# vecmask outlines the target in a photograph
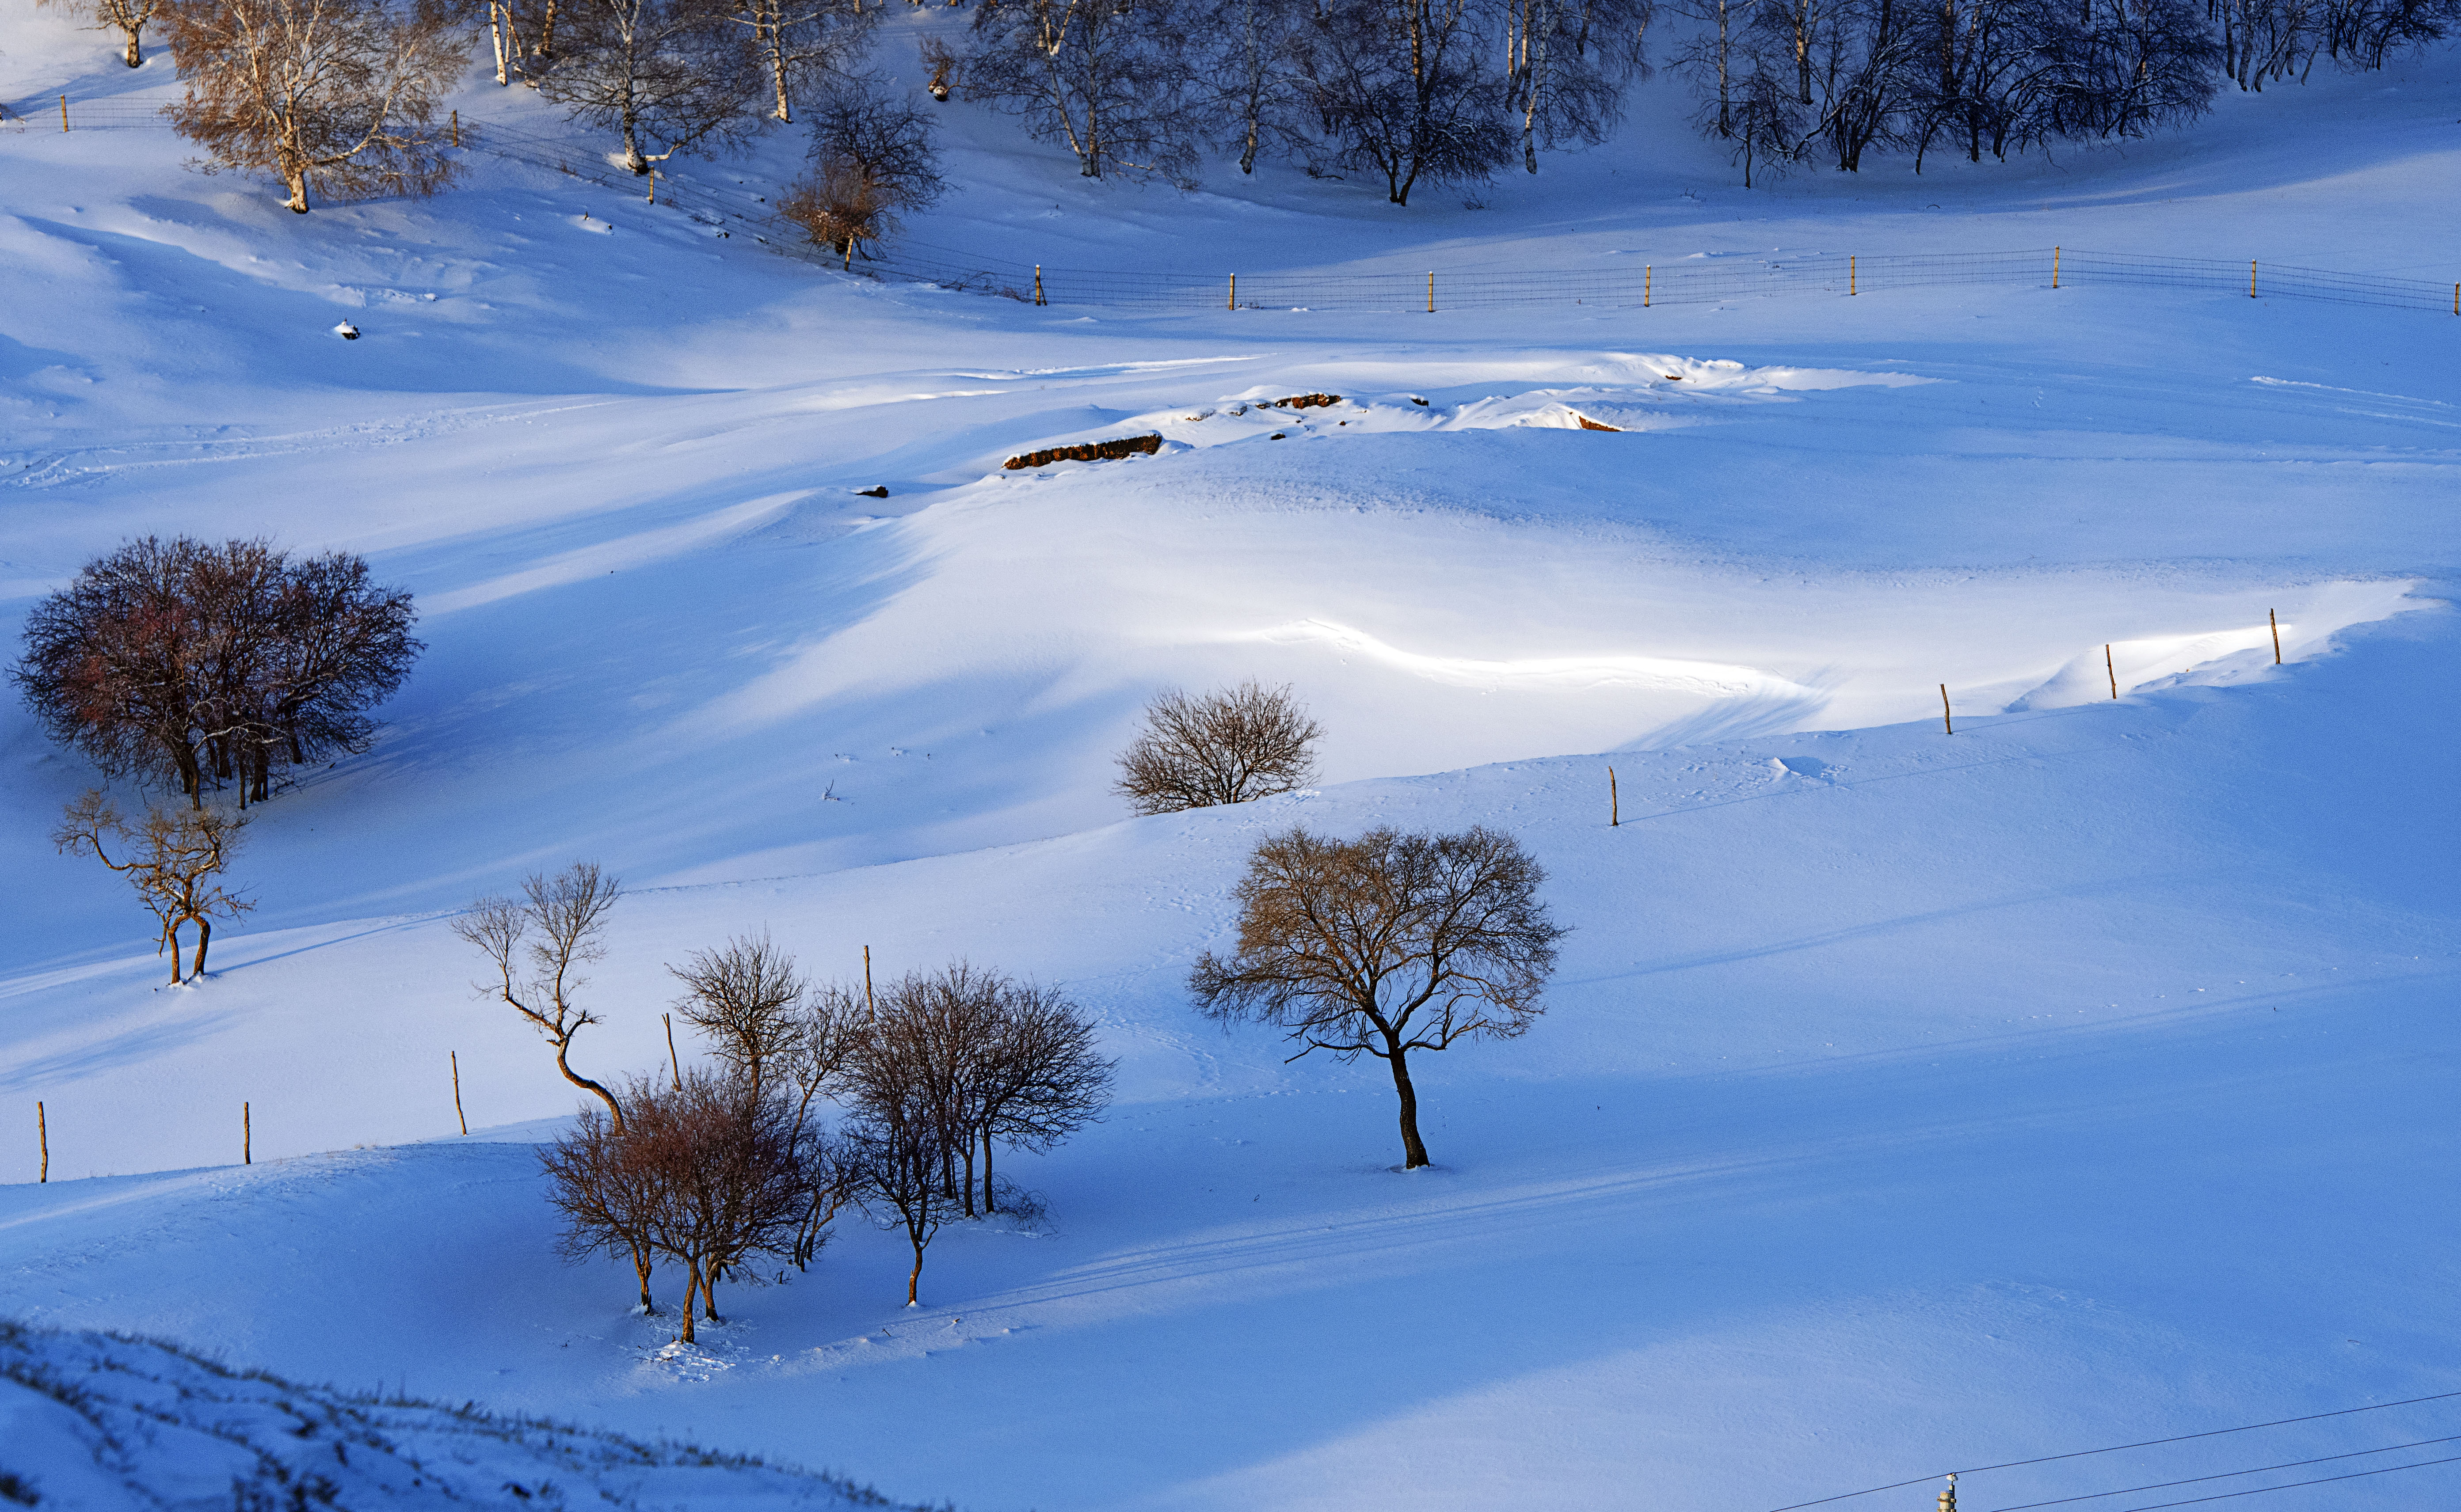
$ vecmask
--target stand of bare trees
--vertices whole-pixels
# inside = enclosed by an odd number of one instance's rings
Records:
[[[409,633],[417,616],[408,593],[374,584],[364,560],[346,552],[295,560],[260,539],[212,545],[185,537],[167,541],[147,537],[87,564],[69,586],[42,600],[27,618],[23,654],[11,674],[49,735],[84,752],[105,774],[173,783],[200,809],[206,786],[236,782],[242,805],[269,797],[274,770],[367,749],[376,726],[367,712],[396,691],[423,646]]]
[[[1234,688],[1193,698],[1179,690],[1166,691],[1146,707],[1145,728],[1119,759],[1123,777],[1114,789],[1146,815],[1247,801],[1296,790],[1315,779],[1313,747],[1323,732],[1293,696],[1288,686],[1268,689],[1250,678]]]
[[[182,982],[181,929],[191,923],[198,930],[194,963],[185,979],[200,979],[204,975],[213,917],[237,918],[253,907],[253,903],[232,892],[222,879],[248,820],[244,816],[226,817],[214,808],[166,810],[150,807],[142,822],[131,827],[98,789],[69,804],[53,837],[57,849],[66,854],[90,854],[126,877],[160,927],[160,948],[172,956],[172,985]]]
[[[310,183],[334,195],[435,194],[456,171],[435,106],[466,61],[466,51],[441,0],[425,0],[408,9],[385,0],[179,0],[168,9],[168,43],[186,93],[169,112],[175,128],[205,150],[211,168],[267,172],[289,187],[289,209],[307,214]]]
[[[660,1256],[684,1267],[688,1289],[681,1338],[694,1338],[693,1303],[715,1321],[714,1288],[728,1276],[754,1279],[749,1261],[767,1254],[804,1267],[819,1254],[837,1213],[850,1203],[907,1237],[913,1253],[907,1302],[916,1305],[925,1252],[946,1221],[1030,1203],[992,1171],[996,1148],[1046,1150],[1098,1117],[1108,1100],[1112,1063],[1096,1054],[1092,1024],[1058,991],[963,964],[905,976],[879,992],[808,981],[765,934],[738,937],[669,969],[684,990],[676,1011],[704,1034],[720,1070],[629,1079],[619,1093],[572,1074],[562,1055],[574,1032],[597,1019],[572,1002],[572,962],[593,958],[614,884],[579,866],[557,879],[531,878],[524,902],[483,902],[456,928],[487,950],[499,976],[481,990],[513,1005],[558,1046],[560,1070],[598,1099],[544,1157],[569,1259],[608,1252],[634,1265],[643,1311],[652,1311],[651,1272]],[[838,1127],[823,1127],[822,1104],[838,1108]]]
[[[1188,984],[1198,1012],[1224,1024],[1249,1019],[1280,1027],[1303,1047],[1292,1060],[1323,1049],[1347,1063],[1363,1053],[1386,1061],[1397,1090],[1405,1169],[1428,1165],[1407,1058],[1412,1052],[1444,1050],[1466,1038],[1517,1038],[1543,1011],[1539,995],[1555,964],[1555,943],[1562,935],[1536,896],[1546,874],[1510,836],[1477,826],[1459,835],[1402,834],[1381,827],[1347,842],[1295,829],[1258,844],[1237,891],[1241,912],[1238,948],[1228,960],[1203,954]]]

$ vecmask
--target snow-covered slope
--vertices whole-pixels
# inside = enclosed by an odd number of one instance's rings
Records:
[[[0,968],[0,1312],[65,1330],[134,1329],[296,1379],[462,1401],[846,1471],[902,1499],[985,1507],[1770,1506],[1915,1475],[2452,1390],[2453,812],[2456,329],[2416,314],[2117,290],[1963,290],[1670,309],[1134,318],[842,280],[588,185],[490,162],[446,199],[281,213],[259,185],[187,175],[162,135],[0,133],[0,587],[9,623],[92,553],[138,531],[252,534],[363,551],[420,597],[429,650],[379,744],[259,809],[240,873],[261,903],[200,988],[171,990],[117,881],[51,853],[49,825],[92,774],[0,711],[10,931]],[[664,961],[761,925],[824,974],[972,958],[1060,983],[1100,1016],[1124,1095],[1108,1122],[1016,1172],[1050,1201],[1046,1224],[949,1229],[907,1314],[894,1244],[851,1225],[809,1274],[738,1291],[699,1351],[625,1310],[625,1277],[558,1266],[529,1148],[571,1105],[542,1047],[474,997],[446,909],[581,855],[629,881],[582,1064],[644,1069],[663,1057]],[[2064,163],[1724,190],[1646,103],[1624,143],[1460,209],[1390,217],[1291,178],[1195,198],[1084,186],[954,112],[961,192],[916,234],[1082,265],[1595,264],[1610,254],[2030,243],[2238,254],[2436,277],[2451,223],[2456,95],[2445,64],[2236,101],[2200,133]],[[1526,1040],[1433,1056],[1421,1075],[1439,1170],[1397,1176],[1389,1086],[1195,1021],[1181,992],[1190,958],[1224,939],[1240,857],[1272,827],[1506,824],[1542,859],[1570,938],[1549,1016]],[[1292,683],[1328,727],[1321,789],[1242,809],[1125,820],[1108,765],[1153,689],[1252,674]],[[2451,1404],[1968,1478],[1968,1505],[2002,1506],[2435,1437]],[[166,85],[21,3],[0,92]],[[1158,430],[1160,456],[1005,472],[1026,450]],[[2359,1481],[2373,1507],[2442,1506],[2461,1481],[2439,1467]],[[46,1104],[54,1182],[34,1185],[33,1100]],[[452,1139],[451,1052],[478,1136]],[[1266,413],[1257,401],[1316,391],[1343,406]],[[244,1098],[262,1162],[236,1167]],[[535,103],[474,89],[473,116]]]
[[[681,1444],[642,1442],[534,1417],[498,1416],[467,1403],[458,1409],[373,1391],[348,1394],[295,1383],[261,1371],[238,1371],[175,1345],[117,1334],[33,1330],[0,1322],[0,1416],[10,1467],[0,1497],[13,1503],[88,1512],[187,1506],[446,1507],[460,1505],[845,1508],[893,1506],[864,1487]]]

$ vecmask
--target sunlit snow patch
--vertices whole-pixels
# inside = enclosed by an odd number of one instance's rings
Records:
[[[1484,689],[1522,688],[1580,689],[1623,687],[1691,693],[1713,698],[1779,696],[1819,702],[1821,693],[1787,679],[1746,666],[1624,654],[1597,654],[1499,660],[1432,655],[1405,650],[1360,630],[1321,620],[1309,619],[1254,632],[1242,638],[1287,645],[1316,643],[1347,657],[1358,656],[1393,666],[1435,682]]]

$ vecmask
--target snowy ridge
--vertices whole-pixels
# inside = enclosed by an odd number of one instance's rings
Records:
[[[391,1507],[887,1508],[899,1505],[848,1481],[681,1444],[643,1441],[535,1417],[422,1402],[405,1396],[304,1386],[261,1370],[236,1369],[170,1343],[125,1334],[32,1329],[0,1319],[0,1497],[13,1503],[79,1512],[162,1508]]]

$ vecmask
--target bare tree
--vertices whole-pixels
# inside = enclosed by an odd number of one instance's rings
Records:
[[[734,938],[720,950],[696,952],[682,968],[669,967],[670,973],[685,985],[686,994],[675,1003],[678,1012],[711,1038],[720,1058],[748,1083],[749,1095],[757,1098],[764,1093],[764,1069],[786,1056],[796,1045],[806,989],[791,956],[777,948],[765,932]]]
[[[1601,143],[1621,117],[1621,101],[1629,82],[1646,73],[1642,44],[1654,15],[1653,0],[1506,0],[1507,86],[1510,113],[1519,134],[1526,171],[1536,174],[1538,151]]]
[[[1047,1150],[1097,1118],[1109,1100],[1115,1062],[1096,1054],[1094,1025],[1056,989],[1000,979],[995,997],[995,1042],[985,1063],[978,1098],[983,1211],[997,1210],[992,1154],[995,1141],[1039,1151]]]
[[[569,1083],[597,1097],[606,1106],[614,1137],[628,1133],[625,1111],[609,1088],[573,1071],[567,1059],[571,1043],[581,1030],[603,1020],[578,1003],[577,995],[587,982],[581,969],[604,958],[606,918],[621,896],[620,883],[591,862],[577,862],[553,878],[534,873],[524,881],[522,898],[482,897],[450,926],[455,933],[485,953],[495,970],[493,979],[472,984],[480,996],[500,998],[528,1021],[554,1048],[558,1070]]]
[[[466,62],[462,41],[442,4],[428,0],[406,11],[378,0],[179,0],[168,9],[168,42],[186,94],[169,111],[175,129],[205,149],[211,170],[268,172],[288,185],[289,209],[305,214],[311,181],[329,195],[433,194],[448,183],[455,171],[435,109]]]
[[[550,1183],[549,1201],[565,1218],[557,1251],[575,1263],[601,1252],[629,1259],[636,1271],[641,1313],[656,1315],[651,1287],[658,1216],[667,1202],[667,1172],[650,1142],[616,1135],[601,1108],[585,1103],[579,1111],[574,1129],[541,1151],[542,1167]]]
[[[627,1089],[634,1118],[629,1140],[638,1140],[660,1176],[660,1199],[650,1229],[655,1247],[686,1267],[688,1288],[680,1341],[695,1341],[694,1303],[696,1296],[707,1321],[722,1321],[715,1306],[715,1287],[753,1255],[793,1250],[807,1209],[807,1163],[789,1133],[789,1120],[781,1098],[755,1096],[739,1076],[715,1076],[697,1068],[683,1075],[681,1088],[664,1091],[653,1078],[639,1079]]]
[[[1235,149],[1242,174],[1252,174],[1257,158],[1268,149],[1297,143],[1303,137],[1301,79],[1293,63],[1292,44],[1305,14],[1295,0],[1211,0],[1212,9],[1196,39],[1204,54],[1199,85],[1209,97],[1206,113],[1214,118],[1213,138],[1228,150]]]
[[[142,822],[132,829],[99,790],[91,790],[68,806],[53,839],[60,852],[93,855],[110,868],[125,875],[160,926],[161,946],[172,957],[173,986],[182,982],[181,928],[193,922],[198,932],[191,981],[203,977],[213,917],[237,918],[253,907],[253,903],[231,892],[222,879],[248,820],[208,808],[164,810],[150,807]],[[114,849],[124,859],[114,861]]]
[[[143,27],[157,15],[162,7],[162,0],[91,0],[90,9],[94,18],[93,31],[118,31],[124,38],[124,60],[127,67],[134,69],[141,66],[140,37]],[[36,0],[37,5],[75,4],[83,5],[86,0]]]
[[[896,231],[903,214],[928,206],[943,193],[930,117],[904,101],[890,98],[877,80],[845,82],[824,95],[812,113],[811,170],[778,200],[779,215],[803,229],[815,245],[828,246],[847,260]]]
[[[1237,891],[1241,913],[1238,949],[1228,961],[1205,952],[1190,976],[1189,989],[1199,1012],[1225,1024],[1248,1019],[1279,1026],[1303,1047],[1293,1060],[1321,1049],[1347,1062],[1365,1053],[1386,1061],[1397,1090],[1406,1169],[1428,1165],[1406,1060],[1412,1051],[1441,1051],[1465,1038],[1517,1038],[1544,1010],[1539,999],[1562,935],[1536,896],[1546,874],[1511,837],[1481,826],[1456,835],[1403,834],[1382,827],[1345,842],[1295,829],[1259,843]]]
[[[1387,179],[1389,202],[1403,206],[1419,181],[1444,183],[1484,181],[1510,159],[1511,138],[1506,124],[1509,89],[1487,65],[1488,51],[1481,11],[1468,0],[1326,0],[1299,39],[1295,53],[1332,165],[1378,172]]]
[[[742,0],[734,19],[751,29],[755,48],[771,85],[774,102],[770,114],[780,121],[791,121],[793,102],[813,74],[844,74],[844,65],[864,48],[885,7],[865,8],[859,0]]]
[[[574,119],[620,133],[626,166],[634,174],[649,174],[653,164],[684,154],[733,146],[758,129],[754,107],[764,79],[752,35],[718,0],[568,0],[564,46],[555,66],[538,80],[541,95],[564,107]]]
[[[1183,187],[1193,187],[1199,122],[1188,102],[1188,65],[1173,0],[986,0],[974,13],[973,46],[963,66],[965,95],[1020,117],[1031,137],[1066,143],[1085,177],[1159,178]]]
[[[1194,698],[1176,689],[1162,693],[1145,710],[1146,727],[1118,760],[1124,775],[1114,790],[1129,799],[1139,813],[1150,815],[1254,799],[1299,789],[1315,778],[1312,746],[1324,732],[1294,698],[1288,686],[1269,689],[1251,679],[1231,689]]]
[[[946,1189],[944,1175],[950,1153],[937,1112],[920,1088],[908,1088],[892,1098],[867,1100],[843,1135],[841,1161],[854,1198],[883,1226],[903,1227],[913,1252],[907,1307],[919,1307],[919,1279],[928,1246],[954,1202]]]

